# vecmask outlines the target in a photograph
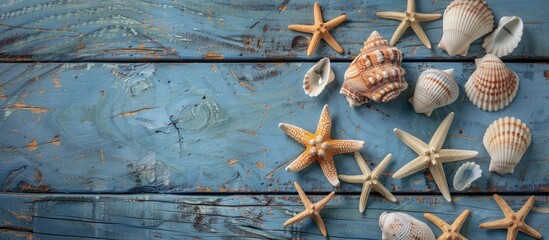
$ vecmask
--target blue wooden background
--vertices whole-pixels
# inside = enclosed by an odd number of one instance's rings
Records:
[[[404,66],[410,87],[391,103],[372,103],[353,109],[339,93],[345,70],[371,31],[376,30],[389,40],[399,22],[377,18],[376,11],[405,11],[405,1],[320,1],[326,21],[346,12],[349,20],[330,32],[346,51],[339,55],[322,41],[312,58],[305,55],[309,35],[286,30],[290,23],[312,24],[312,1],[141,1],[76,1],[5,0],[0,4],[0,238],[16,239],[83,238],[111,239],[162,238],[322,238],[311,219],[284,229],[282,223],[302,208],[292,183],[297,180],[305,191],[319,198],[334,189],[337,195],[321,214],[325,219],[330,238],[379,239],[381,235],[377,221],[382,211],[405,211],[425,222],[422,212],[433,212],[450,223],[466,207],[472,211],[462,233],[470,239],[503,238],[506,231],[481,230],[477,224],[504,217],[491,197],[494,192],[502,195],[517,211],[531,194],[539,196],[526,222],[548,237],[549,230],[543,225],[549,214],[549,64],[549,44],[545,10],[549,5],[546,0],[530,0],[527,4],[512,0],[487,1],[494,11],[496,23],[501,16],[520,16],[526,26],[520,46],[502,60],[520,77],[520,88],[512,104],[497,112],[483,112],[470,103],[462,87],[475,68],[473,59],[484,55],[480,40],[474,41],[467,57],[451,57],[436,47],[442,34],[442,20],[421,23],[434,47],[428,51],[409,29],[397,44],[404,54]],[[373,193],[363,216],[357,210],[360,186],[343,183],[335,189],[326,180],[317,164],[297,173],[284,172],[284,167],[304,149],[278,129],[278,122],[291,123],[311,131],[315,129],[323,104],[330,105],[333,121],[332,133],[336,138],[365,140],[367,145],[361,151],[372,168],[389,152],[394,157],[381,179],[400,201],[392,204]],[[480,154],[472,160],[480,165],[484,175],[465,192],[457,192],[451,187],[454,173],[464,161],[444,165],[453,198],[450,204],[443,200],[430,174],[426,172],[397,180],[389,176],[414,157],[414,153],[394,136],[391,129],[398,127],[428,141],[440,122],[450,111],[456,114],[445,147],[474,150]],[[489,157],[482,144],[483,133],[491,122],[502,116],[514,116],[526,122],[532,131],[532,143],[513,174],[501,175],[488,171]],[[436,110],[431,117],[415,113],[408,101],[419,73],[428,68],[446,69],[454,68],[461,94],[455,103]],[[331,57],[336,79],[318,98],[311,98],[304,94],[301,85],[304,74],[318,59],[325,56]],[[417,0],[418,12],[442,14],[450,0]],[[360,172],[351,154],[335,157],[339,174],[356,174]],[[429,223],[437,237],[440,230]]]

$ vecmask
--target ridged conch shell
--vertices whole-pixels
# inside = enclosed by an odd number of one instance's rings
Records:
[[[345,80],[340,91],[341,94],[345,96],[351,107],[358,106],[371,100],[378,102],[387,102],[396,98],[408,85],[404,78],[405,71],[400,65],[402,58],[402,52],[395,47],[391,47],[385,39],[375,30],[364,44],[360,54],[355,58],[346,71],[344,76]]]
[[[462,191],[470,187],[472,183],[473,182],[482,176],[482,170],[481,170],[479,165],[475,163],[471,162],[468,162],[461,165],[456,172],[454,176],[453,183],[454,188],[458,191]]]
[[[413,106],[416,113],[423,113],[429,117],[434,109],[451,104],[456,100],[459,94],[459,88],[454,78],[453,69],[442,70],[432,69],[427,69],[420,74],[414,92],[414,96],[408,100]]]
[[[497,111],[509,105],[516,95],[519,85],[519,77],[511,70],[496,56],[492,54],[488,54],[482,58],[475,60],[477,68],[473,73],[465,85],[465,91],[471,102],[481,109],[487,111]]]
[[[382,231],[382,239],[399,240],[434,240],[435,236],[431,229],[430,229],[426,223],[422,222],[415,218],[410,215],[400,212],[395,212],[389,213],[385,212],[381,214],[379,220],[379,224]]]
[[[504,16],[500,20],[497,28],[488,36],[484,40],[482,45],[486,50],[487,53],[493,54],[499,57],[505,56],[513,51],[518,45],[521,39],[523,32],[523,23],[520,17],[512,16],[513,17]]]
[[[491,158],[489,169],[491,171],[497,172],[500,174],[513,173],[514,167],[518,164],[529,145],[531,141],[531,135],[530,130],[527,125],[520,120],[513,117],[506,117],[498,119],[491,124],[486,131],[483,139],[483,143]]]
[[[306,74],[303,81],[303,88],[306,94],[307,94],[311,97],[315,97],[319,95],[324,89],[326,85],[333,81],[335,77],[333,70],[331,69],[330,58],[323,58],[320,60],[309,69]]]
[[[438,47],[446,51],[451,56],[459,55],[466,56],[471,43],[482,36],[492,31],[494,24],[493,14],[491,9],[483,0],[454,0],[446,9],[443,16],[443,35]]]

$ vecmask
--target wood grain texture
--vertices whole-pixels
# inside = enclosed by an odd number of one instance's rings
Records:
[[[325,19],[331,19],[345,13],[349,16],[347,21],[330,32],[343,47],[345,54],[338,54],[325,43],[321,43],[313,57],[306,57],[306,51],[310,35],[287,30],[288,24],[313,24],[313,1],[240,1],[216,0],[212,1],[162,0],[109,1],[63,0],[8,0],[0,3],[0,61],[19,61],[146,60],[217,60],[221,59],[244,60],[302,60],[327,56],[334,59],[349,59],[358,53],[363,43],[373,30],[378,31],[389,40],[400,22],[378,18],[375,14],[380,11],[405,11],[405,1],[320,1]],[[547,9],[547,0],[529,0],[526,7],[524,2],[512,0],[487,0],[494,13],[496,24],[502,16],[520,16],[524,22],[524,33],[518,48],[506,59],[523,60],[547,60],[549,55],[549,42],[545,39],[549,32],[549,26],[541,22],[548,17],[542,9]],[[411,30],[406,31],[397,45],[404,53],[406,59],[470,59],[484,55],[481,45],[482,39],[474,42],[467,57],[450,57],[437,47],[442,35],[442,19],[431,22],[423,22],[422,25],[433,46],[433,50],[426,49]],[[417,12],[442,14],[451,0],[417,0]]]
[[[325,179],[317,163],[298,173],[285,172],[283,167],[304,150],[301,145],[288,137],[277,127],[279,122],[294,124],[311,131],[315,130],[322,105],[329,104],[333,120],[332,134],[335,138],[365,140],[367,146],[361,151],[372,169],[387,153],[393,153],[393,158],[383,174],[382,181],[392,192],[436,194],[437,189],[431,175],[424,172],[397,181],[389,176],[416,155],[393,134],[392,129],[397,127],[427,141],[444,117],[452,110],[456,114],[444,147],[480,151],[475,161],[481,165],[483,175],[467,192],[482,192],[547,193],[549,188],[547,167],[549,143],[549,83],[543,75],[547,64],[508,64],[520,77],[520,87],[514,102],[499,112],[482,112],[467,99],[462,87],[476,67],[471,63],[404,63],[407,79],[413,87],[420,72],[427,68],[454,68],[461,92],[457,101],[451,105],[437,110],[429,117],[415,113],[407,101],[413,91],[412,86],[391,103],[374,103],[353,109],[338,92],[347,63],[334,63],[336,79],[318,98],[310,98],[302,92],[302,77],[313,63],[273,63],[245,64],[240,63],[148,64],[114,64],[92,63],[70,64],[0,64],[1,85],[0,120],[0,190],[15,192],[169,192],[173,193],[196,192],[294,192],[292,181],[299,181],[307,192],[329,191],[333,189]],[[514,173],[502,176],[488,171],[489,159],[481,140],[485,130],[491,122],[502,116],[512,116],[522,119],[533,132],[532,143]],[[338,173],[351,175],[360,173],[352,154],[335,156]],[[454,173],[464,161],[444,165],[450,187]],[[336,192],[360,192],[360,186],[342,183]]]

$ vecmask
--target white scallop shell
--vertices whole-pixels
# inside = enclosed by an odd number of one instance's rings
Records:
[[[516,95],[519,85],[519,77],[511,70],[496,56],[492,54],[488,54],[482,58],[475,60],[477,67],[465,85],[465,91],[471,102],[481,109],[487,111],[494,111],[499,110],[509,105]]]
[[[494,24],[493,14],[491,9],[483,0],[454,0],[445,10],[443,18],[443,35],[438,47],[446,51],[451,56],[459,55],[466,56],[471,43],[482,36],[492,31]]]
[[[518,45],[521,39],[523,32],[523,23],[520,17],[512,16],[513,17],[504,16],[500,20],[497,28],[488,36],[484,40],[482,45],[486,50],[487,53],[493,54],[499,57],[505,56],[513,51]]]
[[[456,100],[459,94],[459,88],[454,78],[453,69],[442,70],[432,69],[427,69],[420,74],[414,92],[414,96],[408,100],[413,106],[416,113],[423,113],[429,117],[434,109],[451,104]]]
[[[382,239],[401,240],[408,240],[412,239],[417,240],[435,240],[435,235],[426,223],[422,222],[415,218],[410,215],[400,212],[395,212],[389,213],[385,212],[381,214],[379,220],[379,224],[382,231]]]
[[[481,170],[479,165],[475,163],[471,162],[468,162],[461,165],[456,172],[454,176],[453,184],[454,188],[458,191],[462,191],[470,187],[472,183],[473,182],[479,178],[480,178],[482,174],[482,170]]]
[[[526,124],[519,119],[512,117],[506,117],[498,119],[491,124],[486,131],[483,139],[483,143],[491,158],[489,169],[491,171],[497,172],[500,174],[513,173],[514,167],[518,164],[529,145],[531,141],[531,135],[530,130]]]
[[[308,70],[304,78],[303,83],[303,88],[306,94],[307,94],[311,97],[315,97],[319,95],[324,89],[326,85],[333,81],[335,77],[333,70],[331,69],[330,58],[322,58]]]

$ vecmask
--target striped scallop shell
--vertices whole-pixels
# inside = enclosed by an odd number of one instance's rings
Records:
[[[488,4],[481,0],[454,0],[445,10],[443,18],[443,35],[438,47],[446,51],[451,56],[459,55],[466,56],[470,45],[475,40],[492,31],[494,24],[494,19],[492,11]]]
[[[441,70],[433,69],[429,69],[422,72],[419,77],[416,85],[413,98],[408,99],[413,106],[416,113],[424,113],[429,117],[434,109],[451,104],[456,100],[459,94],[459,88],[454,78],[453,69]]]
[[[519,119],[512,117],[505,117],[498,119],[491,124],[486,131],[483,139],[483,143],[491,158],[489,169],[491,171],[498,172],[499,174],[514,173],[514,167],[518,164],[529,145],[531,141],[531,135],[530,130],[526,124]]]
[[[488,54],[482,58],[475,60],[477,67],[476,71],[471,76],[465,85],[465,91],[471,102],[481,109],[487,111],[497,111],[509,105],[516,95],[519,85],[519,77],[511,70],[496,56],[492,54]]]
[[[391,47],[385,39],[375,30],[364,44],[360,54],[355,58],[346,71],[344,76],[345,80],[340,91],[341,94],[346,97],[351,107],[358,106],[371,100],[378,102],[387,102],[396,98],[408,85],[404,78],[405,71],[400,65],[402,58],[402,52],[395,47]]]
[[[412,239],[417,240],[434,240],[435,236],[431,229],[428,226],[428,225],[409,215],[401,212],[395,212],[389,213],[385,212],[380,215],[379,224],[382,231],[382,239],[401,240],[408,240]]]

